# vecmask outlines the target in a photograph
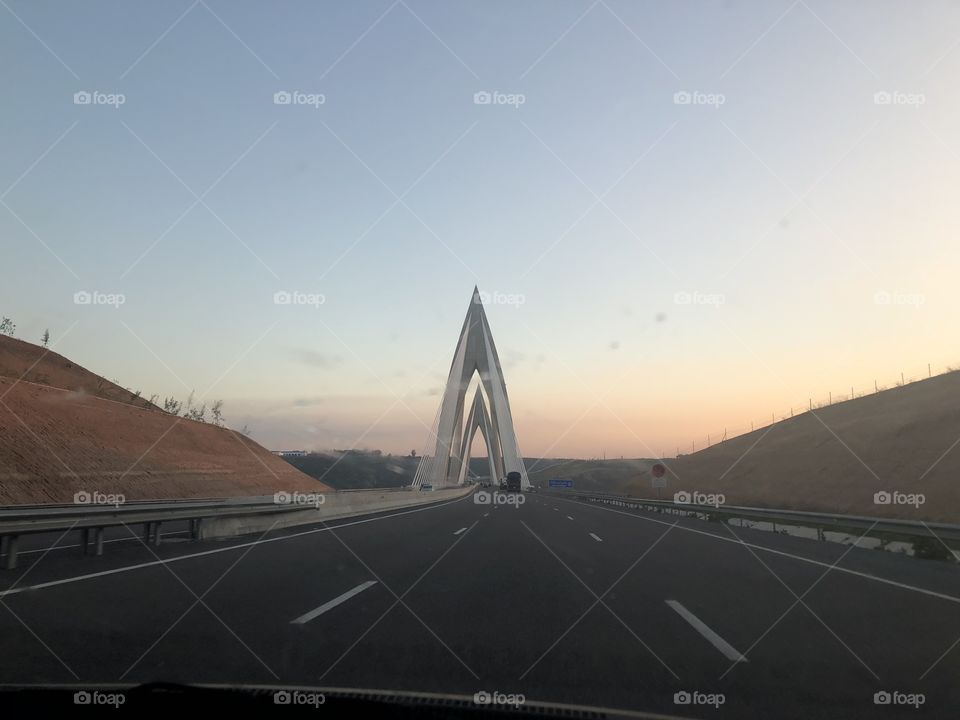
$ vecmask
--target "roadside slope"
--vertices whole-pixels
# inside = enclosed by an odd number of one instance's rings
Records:
[[[2,336],[0,340],[0,372],[12,372],[14,377],[0,377],[0,504],[45,503],[69,503],[79,491],[123,494],[129,500],[258,495],[269,495],[280,490],[308,492],[328,491],[329,487],[309,477],[251,439],[232,430],[172,415],[57,354],[27,343]]]
[[[680,489],[724,493],[727,503],[953,522],[960,522],[960,371],[950,373],[808,412],[665,463],[669,470],[669,496]],[[917,509],[910,505],[875,505],[874,492],[895,490],[907,493],[924,493],[927,501]],[[651,493],[649,472],[634,481],[629,493],[649,497]]]

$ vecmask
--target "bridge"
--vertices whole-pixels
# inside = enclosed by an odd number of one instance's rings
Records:
[[[520,472],[522,489],[529,489],[530,484],[517,439],[502,369],[478,288],[474,287],[473,293],[453,356],[449,373],[430,438],[431,449],[423,454],[412,486],[419,488],[425,485],[440,487],[463,484],[467,477],[475,433],[479,430],[486,446],[490,477],[502,479],[510,472]],[[476,386],[468,412],[464,418],[465,401],[472,383]]]

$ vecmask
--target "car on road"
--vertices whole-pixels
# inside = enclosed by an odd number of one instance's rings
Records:
[[[506,484],[506,488],[508,492],[522,492],[522,482],[521,473],[516,471],[512,471],[507,473]]]

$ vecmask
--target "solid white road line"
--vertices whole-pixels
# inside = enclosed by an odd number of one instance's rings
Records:
[[[291,624],[304,624],[308,622],[376,584],[376,581],[367,581],[346,592],[309,612],[291,621]]]
[[[459,535],[467,530],[467,529],[468,528],[464,527],[453,533],[455,535]]]
[[[826,568],[832,571],[850,575],[904,589],[955,603],[960,604],[960,597],[934,591],[859,571],[842,567],[810,558],[775,549],[759,544],[746,542],[738,537],[727,537],[677,524],[671,523],[637,514],[594,505],[590,505],[595,509],[623,515],[648,522],[669,526],[675,526],[676,531],[692,533],[712,538],[718,541],[745,545],[746,547]],[[584,508],[583,503],[560,498],[562,502],[574,503]]]
[[[270,538],[262,537],[260,539],[219,548],[145,562],[104,571],[76,576],[40,583],[30,586],[22,586],[0,591],[0,598],[28,591],[32,591],[135,570],[155,566],[242,549],[249,547],[288,540],[308,535],[379,521],[410,514],[437,509],[458,502],[462,502],[471,496],[467,495],[462,498],[438,503],[386,515],[316,528],[300,532]]]
[[[602,542],[602,540],[600,537],[593,533],[589,533],[590,535],[595,541]]]
[[[724,655],[730,660],[734,662],[748,662],[747,658],[740,653],[680,603],[674,600],[666,600],[665,602],[702,635]]]

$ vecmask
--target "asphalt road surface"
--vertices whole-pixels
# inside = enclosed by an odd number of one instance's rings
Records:
[[[51,683],[179,682],[375,688],[450,693],[521,693],[527,698],[697,717],[822,718],[957,717],[960,699],[960,570],[953,564],[625,509],[530,492],[521,506],[477,504],[473,498],[221,541],[192,542],[175,526],[159,548],[145,547],[132,530],[112,530],[103,557],[81,556],[72,537],[34,537],[16,570],[0,572],[0,684]]]

